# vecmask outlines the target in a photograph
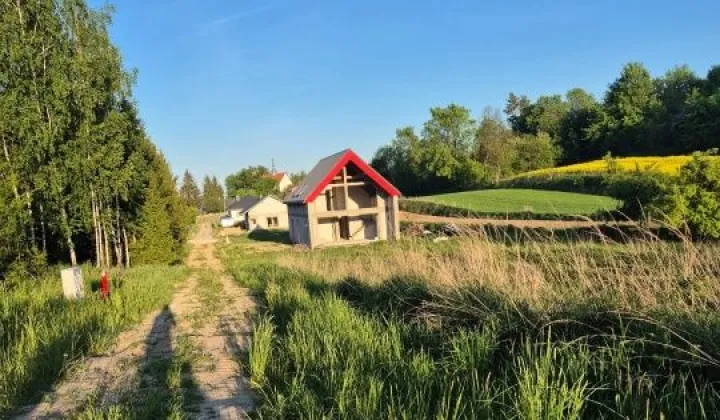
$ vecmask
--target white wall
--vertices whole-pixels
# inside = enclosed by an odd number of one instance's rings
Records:
[[[278,183],[278,190],[280,191],[284,191],[293,184],[291,180],[287,174],[285,174]]]
[[[231,210],[229,213],[230,217],[232,217],[235,221],[240,222],[245,220],[244,216],[245,216],[244,212],[240,210]]]
[[[271,197],[267,197],[248,210],[245,218],[248,230],[252,230],[258,228],[267,229],[271,228],[284,229],[288,229],[289,227],[288,209],[286,205],[278,200]],[[278,222],[277,226],[270,227],[268,224],[268,218],[277,218]]]

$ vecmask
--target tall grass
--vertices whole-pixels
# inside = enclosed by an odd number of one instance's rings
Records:
[[[7,413],[19,406],[33,401],[56,381],[83,356],[105,350],[121,330],[142,320],[149,312],[170,302],[173,291],[173,285],[186,276],[186,269],[182,267],[146,266],[110,273],[113,284],[112,296],[108,302],[102,301],[92,292],[92,279],[100,278],[97,270],[84,270],[87,298],[80,301],[68,301],[63,297],[61,284],[58,273],[53,273],[44,278],[20,283],[0,291],[0,413]]]
[[[465,238],[437,244],[415,241],[312,252],[292,252],[276,255],[276,266],[266,261],[257,265],[225,249],[224,256],[235,261],[232,272],[240,282],[246,280],[264,296],[267,313],[262,325],[266,340],[262,347],[262,379],[253,383],[265,400],[258,413],[263,418],[508,418],[544,419],[577,418],[716,418],[720,416],[720,268],[719,245],[686,242],[664,243],[649,235],[620,245],[600,236],[596,241],[561,242],[549,237],[533,237],[519,242],[497,243],[481,238]]]
[[[249,354],[250,378],[253,385],[257,387],[262,387],[265,383],[267,368],[271,355],[274,336],[274,326],[270,318],[261,318],[253,327],[252,341]]]
[[[419,278],[435,297],[446,299],[476,312],[480,309],[474,306],[467,295],[482,290],[491,290],[515,306],[528,306],[535,310],[562,310],[584,305],[602,305],[607,309],[643,312],[655,310],[692,316],[715,312],[720,306],[720,260],[717,256],[720,246],[694,243],[688,241],[671,243],[662,241],[648,234],[644,239],[618,244],[602,236],[595,241],[559,242],[550,237],[533,236],[512,245],[497,244],[481,238],[469,238],[441,245],[421,241],[407,242],[400,246],[388,244],[351,250],[331,250],[325,252],[282,255],[279,264],[290,269],[323,277],[327,281],[341,281],[351,278],[366,284],[379,284],[393,278]]]

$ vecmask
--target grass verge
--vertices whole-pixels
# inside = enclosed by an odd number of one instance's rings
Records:
[[[8,413],[22,405],[34,402],[76,362],[86,355],[103,351],[123,329],[139,322],[150,312],[170,302],[175,284],[186,277],[187,271],[184,267],[146,266],[110,273],[113,284],[111,300],[104,302],[91,292],[93,279],[99,278],[99,273],[92,269],[85,269],[87,298],[76,302],[65,300],[59,278],[56,272],[44,278],[8,287],[0,292],[0,414]]]

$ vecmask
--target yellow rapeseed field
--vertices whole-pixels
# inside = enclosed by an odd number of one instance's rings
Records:
[[[670,174],[676,174],[680,169],[692,159],[692,156],[670,156],[666,157],[635,157],[619,158],[615,159],[618,169],[624,171],[655,171]],[[517,175],[517,177],[558,174],[565,173],[581,173],[604,172],[608,172],[608,162],[603,159],[588,162],[527,172]]]

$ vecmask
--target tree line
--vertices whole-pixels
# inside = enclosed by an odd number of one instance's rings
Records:
[[[91,259],[99,266],[152,262],[172,262],[180,259],[192,212],[179,195],[168,163],[146,134],[131,90],[137,75],[123,67],[121,54],[110,41],[108,33],[112,8],[90,9],[84,0],[0,2],[0,109],[0,140],[2,144],[0,165],[0,252],[0,278],[13,266],[43,265],[45,261],[65,261],[72,264]]]
[[[429,118],[418,135],[413,127],[400,127],[391,143],[378,149],[373,159],[373,166],[392,181],[407,195],[420,195],[476,188],[498,182],[503,177],[530,170],[597,159],[610,154],[617,156],[676,155],[720,147],[720,66],[713,66],[704,77],[697,76],[688,66],[677,66],[656,79],[640,62],[626,64],[617,79],[611,83],[600,101],[582,88],[575,88],[562,95],[543,95],[532,101],[527,96],[510,93],[503,113],[488,108],[477,121],[468,108],[455,104],[431,109]]]
[[[263,165],[258,166],[249,166],[227,176],[225,180],[226,191],[229,197],[256,196],[263,197],[271,195],[281,199],[287,191],[280,191],[278,188],[278,182],[271,177],[272,171]],[[291,181],[291,188],[301,182],[307,174],[303,171],[288,174]]]
[[[180,189],[180,193],[187,206],[204,213],[216,213],[225,211],[226,201],[249,195],[263,197],[271,195],[281,199],[287,191],[279,191],[278,182],[271,178],[272,171],[264,166],[249,166],[227,176],[225,180],[225,190],[215,176],[206,175],[203,179],[201,191],[194,177],[187,169],[184,173]],[[301,171],[289,175],[293,186],[305,179],[306,173]]]

